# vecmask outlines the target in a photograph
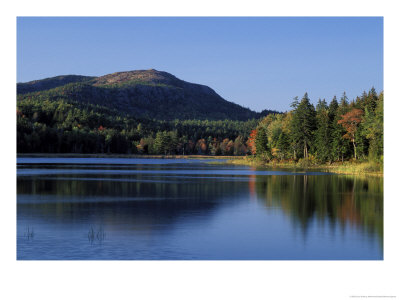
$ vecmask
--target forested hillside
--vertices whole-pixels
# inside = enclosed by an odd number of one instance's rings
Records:
[[[320,163],[349,160],[368,159],[383,162],[383,108],[384,96],[382,91],[379,96],[373,87],[368,93],[365,92],[350,103],[345,92],[339,100],[335,96],[328,105],[325,99],[320,99],[315,107],[311,104],[307,92],[299,102],[297,96],[293,102],[291,111],[283,114],[272,114],[265,117],[251,133],[249,141],[249,146],[252,153],[265,161],[294,161],[301,160],[307,162],[316,162]]]
[[[222,120],[226,119],[244,121],[265,116],[269,111],[258,113],[226,100],[221,97],[213,90],[206,86],[183,81],[168,73],[154,70],[145,70],[141,71],[120,72],[98,77],[72,76],[62,76],[25,83],[17,84],[18,102],[30,100],[35,101],[47,100],[52,102],[61,100],[71,103],[93,104],[117,110],[136,118],[144,118],[162,120],[172,120],[176,119],[185,120],[189,119],[212,120]]]
[[[153,70],[115,73],[100,77],[70,76],[60,76],[17,85],[17,151],[21,153],[33,152],[50,153],[119,153],[241,155],[248,153],[246,141],[251,129],[256,126],[260,118],[272,112],[267,110],[257,113],[221,98],[211,88],[183,81],[170,74]]]

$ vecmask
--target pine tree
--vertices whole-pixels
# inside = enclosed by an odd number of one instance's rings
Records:
[[[349,151],[350,146],[349,141],[344,139],[343,137],[346,133],[345,129],[337,122],[342,118],[340,117],[348,111],[348,107],[347,97],[344,92],[344,97],[341,98],[340,105],[338,105],[337,101],[335,96],[330,104],[329,108],[330,124],[331,140],[330,144],[331,154],[331,159],[335,161],[336,160],[342,160],[343,162],[345,156]]]
[[[257,129],[257,134],[255,140],[256,155],[262,155],[268,152],[268,138],[266,129],[262,126]]]
[[[375,160],[383,155],[383,93],[381,93],[378,98],[375,110],[376,111],[372,112],[366,107],[365,112],[361,125],[361,132],[362,136],[366,138],[369,142],[368,155],[371,160]]]
[[[335,95],[329,105],[328,112],[330,120],[330,122],[333,122],[334,117],[335,118],[339,105],[336,97]]]
[[[378,96],[376,92],[374,87],[372,87],[370,91],[368,93],[365,99],[364,111],[366,109],[368,109],[369,112],[374,112],[376,108],[378,100]]]
[[[317,157],[320,161],[324,162],[328,160],[330,155],[330,126],[329,112],[327,104],[324,98],[324,101],[319,100],[317,107],[317,116],[316,114],[317,129],[315,135],[315,145]]]
[[[340,106],[343,107],[348,107],[349,104],[348,99],[348,98],[345,92],[343,92],[343,94],[340,100]]]
[[[301,145],[303,149],[303,157],[307,159],[308,157],[309,148],[312,144],[313,140],[313,132],[316,126],[315,113],[314,107],[311,103],[306,92],[300,103],[294,103],[295,108],[292,121],[292,127],[291,125],[293,144],[296,145]]]
[[[164,132],[158,131],[154,140],[154,151],[158,154],[166,154],[168,150],[168,136],[167,132],[163,131]]]

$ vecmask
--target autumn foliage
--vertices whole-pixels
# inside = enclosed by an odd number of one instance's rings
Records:
[[[342,114],[342,119],[338,120],[338,124],[340,124],[344,127],[347,132],[346,133],[343,137],[349,139],[353,141],[354,139],[358,124],[362,121],[363,110],[355,108],[343,115]]]
[[[354,158],[357,159],[357,152],[355,140],[355,136],[357,129],[358,125],[362,120],[363,110],[355,108],[343,115],[342,114],[342,119],[340,119],[337,123],[342,125],[346,131],[346,133],[343,137],[352,141],[354,149]]]
[[[256,154],[256,149],[255,142],[257,134],[257,129],[251,131],[250,136],[247,142],[248,147],[253,155]]]

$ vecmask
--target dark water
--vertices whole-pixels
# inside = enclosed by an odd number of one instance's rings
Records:
[[[198,160],[129,159],[56,159],[22,158],[18,160],[17,179],[17,258],[21,260],[32,259],[75,259],[106,260],[137,259],[145,260],[194,259],[239,259],[286,260],[290,259],[345,260],[383,260],[383,180],[379,178],[366,178],[310,172],[258,169],[242,166],[208,164]]]

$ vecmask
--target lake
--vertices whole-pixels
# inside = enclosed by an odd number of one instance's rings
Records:
[[[17,158],[17,260],[383,260],[383,177],[362,177],[296,170],[258,168],[225,164],[212,164],[215,160],[176,159],[68,158]]]

